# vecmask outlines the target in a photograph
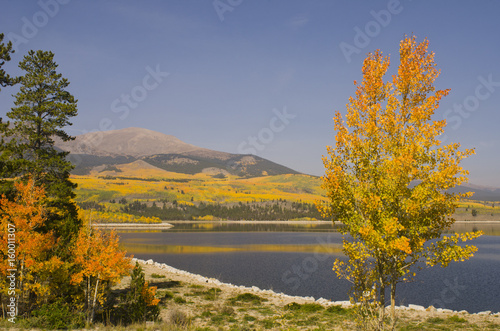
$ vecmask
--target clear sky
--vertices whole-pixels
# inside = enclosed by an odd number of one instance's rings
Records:
[[[67,130],[72,136],[96,130],[140,127],[173,135],[186,142],[203,147],[233,153],[253,153],[305,173],[320,175],[324,173],[321,156],[327,152],[325,146],[334,144],[333,116],[335,109],[344,112],[349,96],[354,95],[353,80],[360,80],[362,63],[366,53],[380,48],[397,66],[399,41],[406,35],[416,34],[418,42],[427,37],[441,75],[437,82],[437,88],[451,88],[451,93],[442,102],[435,119],[448,118],[447,141],[457,141],[467,148],[475,147],[477,154],[462,163],[470,172],[470,183],[500,187],[499,165],[500,157],[500,1],[433,1],[231,0],[88,1],[42,0],[38,1],[0,1],[0,31],[15,43],[17,51],[5,68],[10,74],[19,74],[17,64],[30,49],[52,50],[61,74],[72,82],[68,89],[78,100],[79,114]],[[3,88],[0,94],[0,117],[12,107],[14,88]]]

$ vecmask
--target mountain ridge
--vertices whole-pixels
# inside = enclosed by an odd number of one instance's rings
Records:
[[[245,177],[254,177],[266,175],[293,174],[300,174],[297,171],[276,163],[254,155],[234,154],[207,149],[186,143],[172,135],[168,135],[147,129],[133,127],[123,129],[107,131],[93,132],[77,136],[74,140],[66,142],[56,141],[56,147],[70,153],[69,157],[75,166],[73,173],[81,175],[90,173],[93,168],[105,165],[123,164],[141,160],[153,166],[169,171],[190,174],[206,172],[221,176],[234,175]]]

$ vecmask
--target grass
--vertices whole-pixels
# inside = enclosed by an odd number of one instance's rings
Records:
[[[235,304],[239,302],[240,303],[246,303],[259,304],[263,301],[267,301],[267,299],[262,298],[254,294],[250,293],[245,293],[237,295],[237,296],[230,299],[229,300],[230,303]]]

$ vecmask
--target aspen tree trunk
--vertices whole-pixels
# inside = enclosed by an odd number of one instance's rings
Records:
[[[97,296],[99,282],[100,278],[99,279],[100,275],[99,273],[97,277],[96,284],[94,294],[94,295],[91,312],[90,323],[94,322],[93,321],[95,309],[95,307]]]
[[[391,330],[394,330],[395,328],[396,319],[395,312],[395,303],[396,287],[396,283],[394,280],[391,285]]]
[[[379,305],[379,314],[377,330],[383,330],[384,328],[385,307],[385,286],[381,278],[380,298]]]

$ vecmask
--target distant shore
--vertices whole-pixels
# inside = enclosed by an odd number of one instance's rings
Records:
[[[92,226],[100,228],[109,229],[107,228],[124,229],[168,229],[173,227],[175,225],[173,225],[169,223],[164,222],[160,223],[93,223]]]
[[[301,221],[297,220],[289,221],[238,221],[234,220],[226,221],[214,221],[192,220],[176,220],[178,221],[173,221],[158,223],[93,223],[92,226],[99,228],[106,229],[129,230],[165,230],[174,228],[176,224],[204,224],[208,223],[221,224],[271,224],[284,225],[289,224],[289,225],[312,224],[331,224],[331,221],[313,221],[307,220]],[[455,224],[461,224],[459,225],[491,224],[493,225],[500,224],[500,221],[456,221]],[[340,225],[343,223],[335,222],[334,225]]]
[[[177,220],[173,221],[158,223],[93,223],[92,226],[108,229],[110,228],[123,229],[169,229],[175,227],[176,224],[200,224],[204,223],[229,224],[296,224],[298,225],[303,224],[331,224],[331,221],[323,221],[319,220],[315,221],[307,220],[276,221],[270,220],[270,221],[230,220],[207,221],[205,220]],[[453,224],[500,224],[500,221],[457,221]],[[341,225],[342,223],[338,222],[334,222],[334,225]]]

